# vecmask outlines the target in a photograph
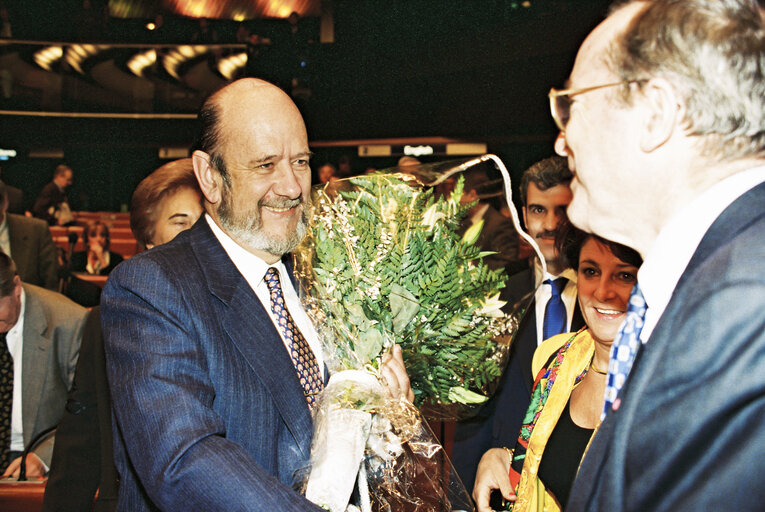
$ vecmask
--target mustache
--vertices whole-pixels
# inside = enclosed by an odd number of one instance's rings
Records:
[[[259,207],[284,208],[292,208],[296,207],[304,202],[302,196],[294,199],[283,198],[283,199],[278,198],[274,198],[266,200],[261,199],[259,202]]]
[[[537,234],[535,238],[539,239],[546,238],[551,238],[555,239],[558,233],[557,229],[553,231],[547,230]]]

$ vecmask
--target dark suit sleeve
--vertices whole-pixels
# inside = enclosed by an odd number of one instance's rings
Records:
[[[641,348],[624,389],[620,409],[610,412],[587,453],[575,482],[566,510],[609,510],[632,511],[762,510],[765,497],[762,475],[765,468],[765,445],[761,428],[765,417],[765,286],[754,281],[725,283],[718,269],[711,269],[700,280],[710,281],[681,296],[682,307],[666,310],[648,343]]]
[[[35,201],[32,211],[34,216],[44,220],[50,224],[54,222],[54,217],[48,210],[52,205],[54,207],[55,197],[57,190],[55,183],[51,182],[46,185],[42,190],[40,194]]]
[[[40,233],[39,237],[40,243],[39,248],[38,271],[40,282],[46,288],[54,291],[58,291],[58,268],[57,251],[53,241],[49,230],[40,224]]]
[[[100,455],[100,435],[97,389],[106,386],[103,356],[98,358],[98,352],[103,353],[100,323],[100,316],[97,309],[89,315],[85,325],[79,359],[72,388],[68,396],[65,412],[57,430],[50,473],[46,488],[43,506],[43,512],[88,512],[92,509],[95,492],[99,485]]]
[[[74,272],[86,272],[87,260],[87,251],[79,251],[72,253],[70,264],[70,270]]]
[[[504,370],[495,393],[474,418],[456,423],[453,461],[454,467],[470,493],[473,487],[478,464],[485,451],[495,447],[514,447],[530,398],[530,392],[533,382],[531,374],[531,361],[536,345],[535,311],[533,305],[533,273],[528,269],[511,277],[503,293],[502,300],[508,301],[506,313],[510,312],[516,305],[525,312],[514,340],[507,366]]]
[[[145,257],[139,265],[121,265],[109,278],[102,299],[102,312],[107,361],[107,370],[117,425],[128,456],[148,497],[164,512],[252,510],[296,511],[301,510],[320,510],[259,466],[242,446],[226,438],[226,424],[213,407],[217,395],[208,368],[216,362],[206,359],[203,344],[216,342],[200,338],[195,331],[196,315],[209,315],[210,311],[191,312],[183,299],[184,294],[156,263]]]

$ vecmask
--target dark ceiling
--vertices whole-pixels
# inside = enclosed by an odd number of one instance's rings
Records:
[[[108,4],[112,15],[102,39],[111,43],[141,43],[152,40],[144,25],[161,8],[180,43],[197,29],[196,15],[210,17],[220,43],[235,42],[238,16],[248,16],[250,29],[272,39],[265,52],[249,72],[278,80],[287,74],[280,34],[287,30],[283,15],[295,9],[308,15],[303,22],[311,40],[300,58],[299,85],[294,91],[314,140],[431,136],[436,135],[473,139],[513,141],[551,139],[556,133],[548,112],[546,90],[561,84],[569,72],[578,45],[589,30],[603,17],[608,0],[379,0],[259,0],[193,1],[113,0]],[[57,83],[62,97],[53,99],[54,110],[81,112],[125,112],[194,113],[203,96],[226,81],[219,73],[214,57],[204,54],[184,64],[176,78],[156,66],[141,78],[129,74],[125,66],[128,54],[136,49],[114,48],[112,44],[79,73],[66,66],[55,66],[50,72],[34,71],[46,83]],[[107,119],[34,118],[3,115],[0,136],[5,144],[61,146],[103,144],[150,146],[189,144],[194,123],[184,120],[111,121]],[[73,41],[77,39],[79,1],[6,0],[14,28],[14,38],[51,41]],[[17,51],[16,58],[29,68],[35,68],[28,50]],[[148,83],[152,95],[142,103],[135,98]],[[11,60],[5,47],[0,62]],[[34,101],[21,107],[35,109]],[[36,94],[45,96],[44,85]]]

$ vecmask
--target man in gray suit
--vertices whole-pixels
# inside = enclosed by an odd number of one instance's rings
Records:
[[[765,78],[765,14],[755,0],[659,0],[622,2],[583,42],[564,91],[550,91],[552,113],[561,131],[555,146],[574,172],[569,218],[578,227],[635,248],[644,259],[630,302],[624,335],[614,339],[604,419],[581,465],[566,511],[609,511],[762,510],[764,501],[765,441],[761,430],[765,413]]]
[[[15,214],[7,213],[8,205],[7,186],[0,180],[0,249],[11,256],[16,263],[19,277],[25,283],[44,287],[53,290],[58,289],[58,267],[56,255],[56,249],[51,237],[47,224],[42,220]]]
[[[22,452],[39,433],[57,424],[64,410],[67,394],[72,382],[87,310],[59,294],[33,285],[22,284],[12,259],[0,251],[0,458],[4,477],[18,475]],[[27,476],[43,476],[51,461],[54,438],[52,433],[29,452],[26,460]]]

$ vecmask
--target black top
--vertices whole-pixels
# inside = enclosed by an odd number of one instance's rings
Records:
[[[53,207],[56,211],[60,204],[68,201],[66,193],[60,190],[54,182],[49,182],[42,190],[35,202],[32,211],[34,216],[46,220],[50,225],[54,225],[56,221],[54,214],[49,211],[49,207]]]
[[[545,486],[556,498],[561,506],[566,505],[577,470],[585,450],[594,430],[578,427],[570,417],[570,398],[556,425],[551,434],[541,460],[538,475]]]
[[[87,256],[88,250],[84,251],[79,251],[72,254],[70,270],[74,272],[87,272],[87,262],[88,264]],[[101,269],[96,273],[100,275],[108,275],[118,264],[122,262],[124,258],[119,254],[108,250],[110,260],[109,265]]]

